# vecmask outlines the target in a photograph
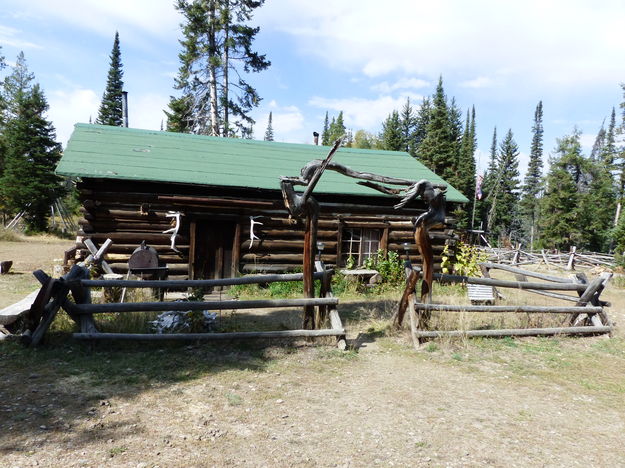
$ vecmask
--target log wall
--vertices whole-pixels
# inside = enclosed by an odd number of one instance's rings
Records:
[[[82,205],[79,236],[90,237],[98,246],[108,238],[113,239],[113,245],[109,248],[107,260],[115,272],[126,274],[128,258],[143,240],[156,250],[169,269],[170,278],[184,279],[192,276],[189,257],[193,256],[195,239],[194,226],[198,223],[222,224],[226,223],[235,227],[233,238],[230,275],[254,272],[284,272],[301,268],[304,242],[304,227],[289,218],[279,191],[260,190],[100,179],[83,179],[78,187]],[[389,197],[333,196],[317,194],[321,212],[318,228],[318,240],[325,244],[322,258],[327,265],[336,266],[341,257],[341,235],[345,228],[355,227],[379,229],[381,233],[380,248],[404,254],[403,243],[409,243],[411,260],[420,265],[420,258],[414,242],[411,218],[422,213],[426,207],[422,204],[398,212],[392,208],[397,199]],[[436,267],[440,268],[440,255],[445,243],[454,243],[452,218],[446,228],[432,233]],[[176,241],[177,253],[170,248],[170,235],[162,232],[172,227],[171,218],[165,217],[168,211],[182,212],[181,224]],[[250,242],[250,216],[261,217],[254,220],[264,224],[254,226],[254,233],[262,239]]]

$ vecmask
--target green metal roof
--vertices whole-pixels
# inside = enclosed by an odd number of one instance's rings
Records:
[[[302,167],[311,160],[324,158],[329,151],[328,147],[321,146],[214,137],[89,124],[77,124],[55,172],[66,176],[167,182],[222,186],[230,186],[279,190],[279,176],[298,176]],[[341,148],[332,159],[355,170],[388,176],[416,180],[427,179],[434,183],[447,183],[406,152]],[[372,189],[357,184],[356,180],[328,170],[316,188],[315,192],[361,195],[386,196]],[[448,185],[446,196],[448,201],[463,202],[469,201],[458,190]]]

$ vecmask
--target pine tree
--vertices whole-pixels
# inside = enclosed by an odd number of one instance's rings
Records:
[[[184,16],[182,48],[179,58],[181,63],[174,87],[183,94],[179,97],[171,97],[168,118],[176,122],[186,119],[187,123],[183,126],[195,133],[219,136],[249,135],[249,127],[255,123],[249,113],[262,101],[257,91],[244,78],[245,74],[264,70],[271,65],[266,56],[253,51],[252,44],[260,28],[248,26],[255,9],[263,5],[264,0],[177,0],[176,8]],[[190,110],[188,114],[176,116],[176,112]],[[182,107],[179,102],[180,98],[186,102]]]
[[[24,53],[20,52],[17,57],[15,66],[12,67],[12,72],[3,80],[2,87],[2,94],[5,107],[4,116],[4,121],[7,122],[17,116],[20,99],[31,89],[34,76],[28,69]]]
[[[499,148],[497,174],[497,180],[495,183],[495,191],[491,200],[489,229],[499,238],[506,237],[514,237],[517,228],[518,216],[517,212],[519,176],[518,163],[519,151],[511,130],[509,130]]]
[[[321,144],[324,146],[328,146],[330,145],[329,132],[329,121],[328,112],[326,111],[321,138]]]
[[[437,88],[432,100],[432,107],[429,118],[426,134],[419,147],[418,156],[421,161],[438,175],[453,185],[456,181],[457,171],[458,147],[455,133],[455,129],[452,124],[446,98],[443,87],[442,76],[438,83]]]
[[[415,119],[415,125],[412,137],[414,152],[413,156],[417,156],[419,153],[419,148],[427,133],[427,128],[430,120],[432,108],[429,97],[424,97]]]
[[[604,149],[606,137],[605,123],[605,119],[604,119],[594,141],[590,156],[590,160],[597,160],[601,158],[601,155]]]
[[[274,141],[274,137],[272,123],[272,113],[271,111],[268,118],[268,122],[264,138],[265,141]]]
[[[123,76],[119,36],[118,32],[116,32],[110,58],[110,65],[108,73],[106,86],[99,109],[96,121],[97,124],[117,126],[123,126],[122,106]]]
[[[416,153],[417,142],[415,140],[415,134],[417,119],[408,97],[399,116],[401,131],[401,146],[400,150],[405,151],[414,156]]]
[[[386,119],[382,126],[382,132],[380,135],[380,139],[383,149],[394,151],[404,151],[405,149],[402,128],[402,124],[399,113],[397,111],[393,111]]]
[[[460,190],[469,200],[469,205],[459,208],[455,213],[458,220],[459,226],[472,229],[470,217],[472,215],[475,198],[476,168],[474,153],[476,148],[474,114],[472,121],[471,112],[467,111],[465,126],[461,139],[458,162],[458,171],[456,188]]]
[[[329,125],[328,132],[328,145],[332,145],[338,138],[342,138],[346,136],[346,128],[344,122],[343,111],[340,111],[336,119],[334,117]]]
[[[521,191],[520,212],[523,234],[525,242],[530,244],[531,248],[536,234],[535,230],[537,225],[539,210],[539,202],[538,197],[542,190],[543,146],[543,110],[542,101],[539,101],[535,110],[534,119],[532,130],[533,135],[532,139],[529,162],[523,185]]]
[[[492,200],[496,199],[498,189],[499,179],[497,152],[497,130],[495,126],[493,133],[490,150],[489,164],[484,174],[482,185],[482,191],[483,195],[481,203],[479,205],[480,218],[483,222],[483,226],[485,230],[489,230],[491,226],[491,212]]]
[[[616,124],[615,111],[614,106],[612,109],[610,121],[605,137],[605,144],[603,145],[603,149],[600,154],[600,158],[608,168],[613,169],[617,152],[616,149]]]
[[[8,122],[5,132],[5,136],[8,144],[4,172],[0,180],[0,185],[4,202],[9,210],[15,213],[25,210],[24,218],[30,231],[42,231],[46,229],[50,204],[63,193],[60,178],[53,173],[61,155],[61,145],[56,142],[54,129],[51,123],[44,118],[48,107],[45,97],[37,83],[29,90],[21,95],[16,102],[16,116]]]

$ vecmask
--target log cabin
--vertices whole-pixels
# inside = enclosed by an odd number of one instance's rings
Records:
[[[324,158],[330,148],[322,146],[224,138],[77,123],[56,172],[76,180],[81,206],[80,230],[77,237],[78,248],[83,237],[90,237],[98,246],[108,238],[114,242],[108,251],[108,264],[118,273],[127,273],[129,256],[144,241],[158,252],[160,260],[166,264],[170,278],[179,279],[223,278],[254,272],[283,272],[301,269],[304,229],[288,216],[280,189],[280,176],[298,176],[302,167],[311,160]],[[319,255],[327,265],[343,267],[348,263],[359,265],[378,251],[396,251],[403,256],[406,242],[412,262],[420,262],[414,241],[411,219],[427,209],[419,200],[398,211],[392,207],[399,199],[357,184],[355,179],[327,170],[313,194],[320,205],[318,232]],[[446,184],[447,212],[451,213],[456,204],[469,202],[461,193],[405,152],[341,148],[333,160],[355,170],[414,180],[427,179],[436,184]],[[454,220],[448,217],[446,228],[431,233],[438,267],[444,244],[453,240]]]

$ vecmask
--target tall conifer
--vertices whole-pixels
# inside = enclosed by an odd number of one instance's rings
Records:
[[[536,230],[539,211],[539,196],[542,190],[543,146],[543,106],[541,100],[536,107],[534,117],[534,121],[532,129],[532,139],[529,162],[521,192],[520,213],[523,233],[526,243],[532,244],[537,235]]]
[[[5,131],[7,150],[4,171],[0,179],[1,195],[6,207],[14,213],[25,211],[24,218],[29,229],[33,231],[42,231],[46,229],[50,204],[63,193],[59,177],[53,173],[61,155],[61,145],[57,143],[53,126],[44,116],[49,107],[38,83],[29,90],[19,96],[16,105],[16,116],[8,122]]]
[[[439,80],[435,93],[432,99],[432,107],[425,137],[420,145],[418,155],[421,161],[438,175],[453,185],[456,181],[457,167],[457,142],[455,136],[455,132],[450,117],[446,96],[444,92],[442,77]]]
[[[110,65],[108,73],[106,86],[99,109],[96,121],[97,124],[117,126],[123,126],[122,105],[123,75],[119,37],[118,31],[116,32],[110,58]]]
[[[274,141],[273,127],[272,124],[272,112],[269,113],[269,114],[267,127],[265,132],[264,139],[266,141]]]

